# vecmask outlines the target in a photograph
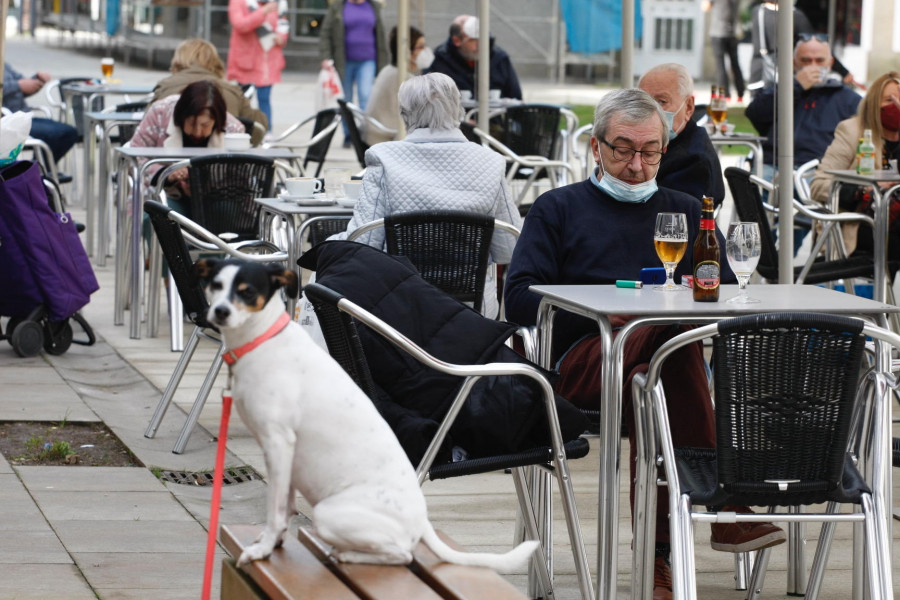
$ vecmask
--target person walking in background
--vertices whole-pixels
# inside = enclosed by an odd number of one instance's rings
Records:
[[[203,80],[211,81],[217,85],[225,101],[227,111],[240,119],[261,123],[263,130],[268,130],[268,119],[262,111],[254,108],[240,87],[225,80],[225,66],[219,57],[214,45],[204,39],[190,38],[179,44],[174,53],[170,68],[171,75],[159,81],[153,91],[153,103],[169,96],[180,94],[189,83]],[[251,133],[251,141],[253,145],[260,145],[263,136],[254,129]]]
[[[361,109],[366,110],[376,75],[388,62],[387,40],[381,15],[381,4],[374,0],[330,0],[328,11],[323,20],[320,33],[319,46],[322,69],[327,67],[327,61],[332,61],[342,81],[345,100],[352,102],[355,88],[357,99],[356,103]],[[351,143],[347,127],[344,123],[344,147],[350,147]]]
[[[476,63],[479,54],[480,22],[478,18],[470,15],[460,15],[454,19],[450,27],[448,39],[435,49],[435,58],[427,72],[436,72],[445,74],[452,78],[461,92],[467,93],[470,98],[476,98],[477,92],[475,82]],[[522,99],[521,87],[509,55],[500,47],[496,45],[492,36],[489,41],[490,47],[490,81],[489,90],[499,90],[502,98]]]
[[[259,107],[266,117],[269,131],[272,125],[272,115],[270,99],[271,86],[281,81],[281,73],[285,65],[285,61],[282,48],[287,42],[289,27],[287,16],[288,6],[286,0],[229,0],[228,15],[232,30],[230,39],[227,66],[227,79],[243,85],[251,84],[256,87]]]
[[[727,57],[738,101],[742,102],[745,89],[744,78],[738,62],[737,41],[735,33],[739,0],[704,0],[702,6],[704,11],[709,12],[710,18],[709,37],[716,67],[716,76],[717,86],[724,89],[729,99],[731,90],[726,62]]]
[[[391,129],[398,129],[400,121],[398,94],[399,85],[397,28],[393,27],[389,35],[389,44],[391,55],[391,64],[384,67],[376,77],[365,113]],[[409,26],[409,49],[408,76],[416,75],[429,66],[435,56],[427,45],[424,34],[417,28]],[[368,145],[393,140],[394,136],[369,128],[364,135]]]

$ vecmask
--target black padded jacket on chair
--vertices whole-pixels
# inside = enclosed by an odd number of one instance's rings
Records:
[[[517,329],[514,325],[485,318],[424,281],[406,259],[389,255],[363,244],[341,241],[330,241],[319,245],[302,256],[298,264],[305,269],[316,270],[316,282],[341,294],[382,319],[437,358],[456,364],[484,364],[490,362],[528,362],[503,343]],[[382,398],[376,404],[399,438],[413,464],[418,463],[460,385],[459,378],[437,373],[397,350],[388,342],[361,327],[360,335],[371,372]],[[504,376],[481,379],[473,391],[473,399],[468,402],[450,432],[451,443],[465,449],[470,457],[489,456],[547,444],[540,394],[529,381]],[[589,424],[579,410],[557,395],[557,410],[564,442],[573,440],[586,430]],[[450,444],[446,444],[438,461],[449,458]]]

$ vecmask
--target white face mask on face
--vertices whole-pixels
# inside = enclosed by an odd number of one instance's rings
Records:
[[[434,54],[430,47],[426,47],[422,49],[416,57],[415,62],[419,71],[424,71],[430,67],[434,60]]]

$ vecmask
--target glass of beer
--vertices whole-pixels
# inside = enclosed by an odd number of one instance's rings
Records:
[[[718,97],[711,99],[708,109],[708,114],[714,125],[714,130],[724,133],[722,130],[722,124],[725,123],[727,116],[727,100],[723,97]]]
[[[110,57],[105,57],[101,59],[101,68],[103,77],[106,82],[112,81],[111,80],[114,72],[115,62],[114,58]]]
[[[657,255],[664,265],[666,273],[666,283],[653,289],[660,291],[680,291],[688,289],[674,283],[674,272],[677,265],[685,254],[688,242],[688,229],[686,215],[682,213],[659,213],[657,217],[654,235],[654,245]]]

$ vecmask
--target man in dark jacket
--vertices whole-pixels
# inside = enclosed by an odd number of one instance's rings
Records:
[[[427,72],[437,72],[446,74],[452,78],[461,92],[468,91],[472,98],[476,97],[475,73],[478,56],[480,29],[479,18],[468,15],[462,15],[453,20],[447,41],[435,49],[435,58]],[[490,38],[490,90],[499,90],[502,98],[522,99],[522,93],[519,81],[508,54]]]
[[[669,130],[669,143],[660,163],[656,179],[659,185],[686,193],[698,199],[702,196],[711,196],[717,207],[725,198],[725,189],[721,166],[716,152],[705,129],[698,127],[691,117],[694,112],[693,82],[686,68],[676,63],[666,63],[648,70],[641,78],[638,86],[652,96],[661,107],[666,118]]]
[[[814,37],[799,40],[794,52],[794,163],[798,165],[822,157],[834,138],[834,132],[839,122],[855,115],[861,97],[855,92],[845,87],[840,79],[831,76],[833,60],[828,43]],[[762,137],[768,138],[763,144],[765,165],[774,165],[773,145],[774,137],[776,85],[771,84],[755,96],[746,109],[746,115]]]

